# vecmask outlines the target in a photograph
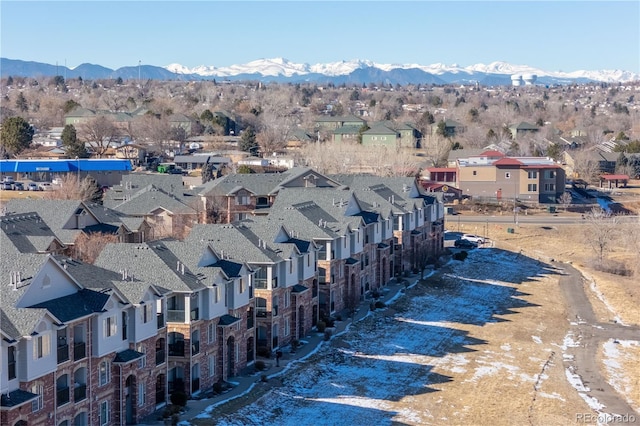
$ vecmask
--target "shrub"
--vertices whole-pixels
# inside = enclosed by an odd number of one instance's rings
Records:
[[[300,343],[297,339],[295,339],[291,341],[291,351],[293,352],[299,347]]]
[[[322,333],[325,331],[326,327],[326,323],[323,321],[318,321],[316,325],[318,332]]]
[[[373,303],[370,303],[370,311],[375,311],[376,307],[375,308],[375,303],[371,302]]]
[[[257,355],[261,357],[269,358],[271,354],[270,350],[265,346],[261,346],[257,347]]]
[[[376,301],[375,304],[375,308],[385,308],[386,306],[386,304],[382,301]]]
[[[266,374],[262,374],[261,377],[261,381],[264,382],[268,382],[268,376]]]
[[[213,388],[213,392],[217,394],[218,394],[222,393],[223,389],[223,385],[221,381],[217,381],[219,382],[214,383]],[[256,363],[257,365],[257,362]]]
[[[172,393],[170,398],[172,403],[173,404],[182,407],[186,406],[188,398],[187,394],[181,391],[177,391],[173,393]]]
[[[459,252],[458,252],[453,255],[453,259],[456,260],[463,261],[467,258],[468,254],[466,251],[461,251]]]
[[[594,269],[604,272],[617,275],[624,276],[629,276],[633,275],[633,271],[630,269],[622,262],[617,261],[609,259],[606,259],[601,262],[598,261],[594,262]]]
[[[255,366],[256,370],[261,371],[265,370],[266,369],[266,365],[264,361],[258,360],[255,362]]]
[[[330,340],[332,335],[332,331],[330,329],[326,329],[324,333],[324,340],[326,341]]]
[[[377,289],[372,291],[371,296],[375,299],[381,298],[380,297],[381,295]]]
[[[179,413],[181,409],[181,407],[177,405],[172,404],[168,404],[164,409],[162,415],[162,417],[166,419],[171,417],[175,414]]]

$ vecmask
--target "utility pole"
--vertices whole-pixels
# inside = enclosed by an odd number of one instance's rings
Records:
[[[138,81],[141,88],[141,60],[139,60],[139,64],[138,69],[139,67],[138,77]]]

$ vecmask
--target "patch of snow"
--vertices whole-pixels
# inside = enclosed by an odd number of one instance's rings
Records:
[[[599,412],[601,410],[606,407],[600,403],[597,399],[588,395],[587,392],[590,392],[590,389],[583,384],[582,380],[579,375],[575,374],[568,368],[565,368],[566,377],[569,382],[578,392],[578,393],[587,404],[591,408]]]
[[[590,286],[591,290],[595,293],[598,298],[605,306],[614,316],[614,321],[622,325],[626,325],[617,314],[613,308],[608,302],[605,297],[603,293],[597,288],[595,280],[590,279]]]
[[[564,402],[565,400],[562,396],[556,393],[555,392],[550,394],[548,393],[543,392],[539,392],[538,395],[539,396],[546,398],[552,399],[556,399],[560,400]]]
[[[640,342],[631,340],[617,340],[611,339],[603,344],[604,350],[604,358],[603,362],[607,372],[607,380],[618,393],[624,396],[627,402],[636,410],[640,412],[640,407],[634,406],[639,401],[633,401],[629,396],[633,391],[632,381],[635,377],[634,373],[625,370],[620,363],[621,359],[626,355],[619,350],[620,347],[625,348],[640,347]]]
[[[510,351],[511,349],[511,348],[510,344],[506,343],[506,344],[501,345],[501,349],[505,351]]]
[[[532,336],[532,340],[536,343],[538,344],[542,344],[542,341],[540,337],[538,336]]]

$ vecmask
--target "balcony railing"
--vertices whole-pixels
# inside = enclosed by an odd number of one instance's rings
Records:
[[[87,387],[85,383],[82,385],[76,386],[74,389],[74,402],[78,402],[83,400],[86,399],[86,391]]]
[[[57,399],[56,399],[58,407],[69,402],[70,393],[68,387],[60,389],[57,389],[56,393]]]
[[[184,356],[184,341],[179,341],[175,343],[169,343],[169,356]]]
[[[199,320],[199,308],[193,308],[190,313],[190,317],[191,321]]]
[[[161,329],[161,328],[165,327],[164,313],[158,313],[157,316],[157,329]]]
[[[86,357],[86,343],[84,342],[78,342],[74,343],[74,350],[73,348],[74,354],[74,361],[77,361]]]
[[[69,346],[70,345],[66,344],[57,347],[57,363],[59,364],[61,363],[69,360]]]
[[[192,355],[195,355],[199,353],[200,352],[200,348],[199,341],[192,341],[191,343],[192,351]]]
[[[256,313],[256,317],[265,318],[267,317],[267,312],[266,308],[257,308]]]
[[[265,278],[255,278],[254,283],[256,289],[267,289],[267,279]]]
[[[185,320],[185,311],[183,310],[168,310],[167,313],[167,322],[179,322],[183,323]]]
[[[184,391],[184,383],[183,379],[176,379],[173,381],[169,381],[168,384],[168,388],[169,394],[171,394],[177,391]]]
[[[155,362],[156,365],[159,365],[165,362],[166,358],[165,350],[163,348],[162,350],[158,350],[156,351]]]

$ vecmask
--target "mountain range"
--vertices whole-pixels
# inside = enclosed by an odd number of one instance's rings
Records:
[[[595,82],[617,83],[640,80],[640,74],[621,70],[576,71],[572,72],[551,72],[524,65],[514,65],[503,62],[495,62],[462,67],[456,64],[448,65],[438,63],[430,65],[408,64],[381,64],[366,60],[354,60],[312,65],[295,63],[283,58],[261,59],[244,64],[225,67],[201,66],[190,68],[175,63],[166,66],[138,65],[123,67],[114,70],[98,65],[85,63],[73,68],[37,62],[0,58],[1,77],[13,76],[32,77],[61,75],[66,78],[101,79],[141,79],[194,81],[199,80],[240,81],[252,81],[289,83],[346,84],[433,84],[437,85],[454,84],[511,85],[511,75],[533,75],[537,77],[535,84],[548,85]]]

